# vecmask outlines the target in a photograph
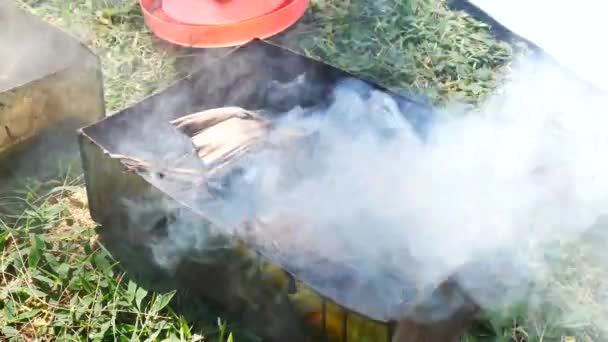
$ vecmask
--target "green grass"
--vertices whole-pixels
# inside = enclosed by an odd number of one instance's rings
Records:
[[[96,239],[96,227],[87,215],[81,179],[77,178],[41,184],[31,181],[13,193],[1,193],[0,206],[16,208],[0,217],[0,335],[15,341],[28,340],[137,340],[160,341],[203,339],[217,341],[231,340],[230,331],[237,331],[212,313],[197,322],[187,319],[169,304],[175,293],[151,293],[137,286]],[[303,23],[277,39],[309,55],[400,91],[422,95],[439,105],[457,101],[474,104],[482,100],[500,84],[513,56],[525,52],[525,46],[514,46],[495,40],[484,25],[465,14],[448,10],[443,0],[316,0]],[[18,0],[25,8],[76,35],[100,56],[103,64],[107,107],[110,113],[130,105],[173,82],[180,75],[175,65],[187,53],[156,40],[145,27],[136,1],[96,0]],[[569,312],[581,313],[580,306],[589,307],[590,316],[597,307],[589,291],[597,277],[582,277],[591,267],[583,267],[584,252],[577,248],[563,256],[563,267],[548,289],[568,299],[559,301],[572,307],[541,303],[500,313],[487,313],[465,341],[559,341],[566,335],[577,336],[579,341],[602,341],[597,324],[588,315],[563,321]]]
[[[377,1],[355,0],[342,1],[320,0],[315,3],[310,19],[312,30],[301,35],[295,44],[308,53],[354,73],[388,86],[415,93],[420,93],[438,104],[453,100],[475,103],[495,89],[501,78],[501,70],[522,47],[515,47],[492,38],[487,26],[464,13],[450,11],[442,0],[393,0]]]
[[[213,317],[208,319],[204,326],[194,324],[175,312],[169,305],[176,292],[152,293],[130,280],[120,266],[97,239],[94,223],[89,218],[81,180],[77,178],[69,181],[32,184],[25,189],[3,194],[0,203],[3,209],[13,208],[13,214],[4,210],[0,223],[0,328],[0,335],[10,341],[80,341],[84,340],[97,341],[202,341],[204,337],[208,340],[228,341],[232,338],[226,323]]]

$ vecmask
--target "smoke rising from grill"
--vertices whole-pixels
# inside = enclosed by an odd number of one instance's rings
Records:
[[[334,100],[328,108],[305,109],[294,108],[279,121],[279,127],[304,128],[317,133],[312,145],[304,144],[304,154],[274,152],[254,154],[243,163],[245,173],[221,203],[199,205],[198,209],[236,234],[242,234],[242,223],[254,217],[278,229],[249,231],[247,237],[262,243],[273,242],[279,249],[266,251],[289,268],[302,269],[323,260],[338,263],[356,271],[358,283],[347,289],[325,289],[357,307],[375,306],[377,316],[390,317],[411,315],[419,319],[443,319],[458,305],[440,297],[426,303],[425,309],[412,312],[398,304],[413,302],[448,278],[453,278],[475,302],[487,309],[501,310],[520,303],[555,302],[562,293],[548,286],[559,264],[565,244],[585,240],[591,231],[595,241],[605,241],[604,233],[593,226],[608,210],[608,163],[601,158],[608,145],[604,131],[608,118],[604,112],[602,95],[541,57],[529,57],[514,67],[511,80],[473,114],[464,116],[447,108],[435,118],[423,135],[404,119],[396,102],[386,94],[369,89],[364,84],[351,80],[343,81],[334,91]],[[158,262],[170,269],[182,258],[204,251],[213,228],[199,228],[190,220],[180,220],[178,215],[169,223],[167,237],[150,243]],[[603,268],[608,260],[596,249],[594,262]],[[371,287],[376,295],[371,303],[364,297]],[[606,316],[597,314],[589,319],[602,322]],[[317,274],[321,279],[331,274]]]
[[[417,138],[409,127],[397,128],[398,137],[388,140],[379,139],[372,131],[378,126],[367,120],[362,126],[348,116],[358,119],[377,115],[377,103],[394,108],[387,99],[359,101],[353,94],[340,94],[326,114],[330,120],[320,130],[324,148],[303,163],[315,163],[316,173],[286,190],[273,183],[272,191],[261,191],[255,202],[260,211],[269,215],[282,212],[302,218],[310,229],[297,228],[293,240],[313,245],[332,259],[366,260],[371,266],[364,274],[372,277],[376,269],[387,268],[423,286],[435,285],[454,274],[478,303],[491,308],[525,299],[532,287],[541,285],[559,251],[559,244],[576,238],[594,224],[607,208],[606,179],[607,165],[598,158],[608,145],[604,134],[602,98],[541,60],[530,60],[521,65],[510,84],[484,106],[480,115],[440,118],[434,124],[425,143]],[[261,168],[273,168],[277,163],[264,159],[257,165]],[[271,182],[276,173],[269,172],[267,182]],[[387,287],[385,293],[396,293]]]

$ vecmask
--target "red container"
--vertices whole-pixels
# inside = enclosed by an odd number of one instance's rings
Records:
[[[233,20],[243,18],[243,13],[230,15],[228,11],[223,11],[223,16],[213,17],[199,15],[185,16],[183,8],[171,7],[169,11],[174,15],[178,15],[188,21],[203,19],[203,24],[190,24],[181,22],[171,17],[165,12],[163,4],[157,0],[140,0],[140,5],[142,9],[146,23],[153,33],[162,39],[181,46],[199,48],[218,48],[242,45],[254,39],[264,39],[279,33],[283,31],[295,23],[302,17],[308,7],[310,0],[283,0],[279,7],[262,15],[245,20],[235,21]],[[259,6],[255,10],[251,8],[245,12],[253,15],[265,12],[269,7]],[[275,0],[270,0],[269,4],[273,4]]]

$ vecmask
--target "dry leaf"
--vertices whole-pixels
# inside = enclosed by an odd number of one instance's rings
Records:
[[[295,130],[274,127],[270,121],[251,111],[238,107],[225,107],[212,109],[188,115],[172,121],[173,125],[185,134],[192,138],[192,142],[198,156],[208,168],[207,177],[218,176],[229,168],[232,163],[249,153],[266,148],[286,148],[290,146],[295,146],[297,141],[308,134]]]

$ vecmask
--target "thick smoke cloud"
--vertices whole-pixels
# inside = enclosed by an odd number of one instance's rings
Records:
[[[318,127],[321,146],[312,157],[298,160],[295,167],[315,171],[304,178],[281,180],[292,185],[283,188],[279,183],[276,168],[282,162],[264,157],[254,164],[264,181],[265,187],[255,195],[255,205],[263,215],[276,215],[280,213],[301,218],[307,223],[289,232],[290,238],[310,245],[333,260],[366,260],[362,275],[374,278],[378,269],[386,268],[422,286],[436,285],[454,273],[479,303],[491,308],[524,300],[534,284],[542,284],[562,243],[576,239],[594,224],[607,208],[608,164],[602,161],[601,154],[608,146],[604,133],[605,116],[601,96],[542,59],[525,60],[515,70],[512,81],[498,94],[481,107],[481,113],[464,117],[446,115],[435,122],[426,141],[422,141],[404,121],[394,120],[400,117],[396,106],[381,94],[375,93],[365,99],[356,95],[352,88],[339,89],[334,103]],[[316,115],[312,119],[294,119],[283,124],[315,124]],[[393,138],[384,139],[376,133],[387,129],[393,132]],[[397,290],[387,288],[385,292],[392,296]]]
[[[272,254],[290,268],[301,269],[325,259],[356,271],[359,285],[336,293],[354,306],[385,316],[409,315],[400,302],[413,302],[448,278],[456,279],[474,301],[487,309],[502,310],[516,304],[542,300],[555,300],[556,292],[547,292],[547,286],[560,260],[563,245],[583,239],[608,208],[608,162],[603,161],[602,152],[608,149],[604,128],[608,119],[604,112],[603,95],[541,57],[529,57],[515,66],[510,81],[474,113],[464,116],[447,108],[435,119],[424,137],[404,118],[393,98],[354,80],[343,81],[334,91],[334,100],[328,108],[307,109],[293,108],[278,123],[279,128],[297,128],[315,132],[315,139],[302,146],[303,153],[273,152],[254,154],[241,164],[246,171],[222,202],[197,208],[235,234],[240,234],[240,225],[254,217],[274,228],[249,231],[247,237],[279,246]],[[170,269],[181,256],[203,251],[212,228],[197,229],[176,219],[171,225],[169,238],[153,243],[156,258]],[[443,319],[458,307],[444,303],[430,303],[436,307],[423,319]],[[373,304],[363,300],[364,289],[377,294]],[[601,230],[594,229],[595,240],[606,238]],[[608,259],[598,258],[603,267]]]

